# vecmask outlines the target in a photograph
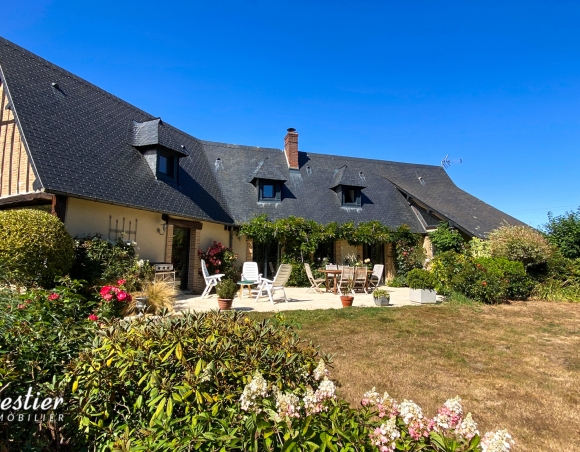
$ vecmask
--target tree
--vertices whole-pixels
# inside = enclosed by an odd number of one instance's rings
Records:
[[[440,222],[437,229],[428,235],[434,248],[434,255],[448,251],[462,252],[464,245],[464,240],[460,233],[455,229],[449,226],[448,222]]]
[[[548,212],[548,223],[542,226],[542,230],[547,234],[547,238],[550,243],[557,246],[565,257],[575,259],[580,258],[580,207],[575,211],[571,211],[559,216],[555,216],[550,212]]]

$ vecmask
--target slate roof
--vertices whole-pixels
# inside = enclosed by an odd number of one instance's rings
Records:
[[[233,220],[224,208],[223,197],[207,162],[199,140],[165,123],[159,130],[158,139],[168,147],[181,149],[180,144],[190,156],[180,159],[179,186],[173,186],[155,178],[142,154],[133,145],[133,121],[140,122],[155,121],[155,117],[131,105],[61,68],[4,39],[0,39],[0,76],[5,83],[18,121],[42,187],[48,192],[102,201],[180,216],[231,224]],[[58,90],[51,84],[57,82]]]
[[[179,216],[228,224],[239,224],[265,212],[272,220],[293,215],[312,219],[320,223],[375,220],[394,228],[407,223],[414,232],[426,232],[411,206],[410,198],[414,198],[431,210],[443,215],[470,235],[481,236],[504,223],[523,224],[456,187],[442,167],[299,152],[299,170],[289,169],[283,150],[225,144],[199,140],[8,41],[0,38],[0,76],[5,85],[39,181],[47,192],[122,205]],[[180,160],[179,185],[156,180],[138,146],[160,145],[184,155]],[[258,188],[252,183],[257,178],[284,181],[281,202],[258,202]],[[362,187],[362,207],[341,207],[340,195],[332,189],[339,185]]]

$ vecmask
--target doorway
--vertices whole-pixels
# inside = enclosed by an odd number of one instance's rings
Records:
[[[280,248],[278,242],[271,242],[269,243],[255,243],[253,250],[253,261],[258,263],[259,270],[264,278],[273,278],[274,276],[271,271],[269,263],[271,262],[275,270],[279,264],[280,256]]]
[[[171,261],[174,267],[176,280],[178,283],[181,290],[188,290],[189,259],[190,237],[190,229],[187,228],[173,227],[173,236]]]

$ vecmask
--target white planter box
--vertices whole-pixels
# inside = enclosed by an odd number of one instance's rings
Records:
[[[412,289],[409,289],[409,297],[410,301],[423,304],[436,304],[436,291],[434,290]]]

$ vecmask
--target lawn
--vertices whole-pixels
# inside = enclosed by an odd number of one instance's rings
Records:
[[[353,404],[358,404],[363,393],[374,386],[380,391],[386,391],[397,400],[411,399],[422,406],[426,415],[432,416],[446,399],[458,395],[463,399],[464,410],[472,412],[482,432],[499,428],[507,428],[517,442],[516,451],[580,451],[580,304],[537,302],[521,302],[497,306],[467,305],[447,305],[395,308],[352,308],[340,310],[308,311],[287,311],[286,317],[301,324],[300,336],[320,345],[322,351],[335,355],[331,376],[338,384],[339,394]],[[267,314],[253,314],[252,317],[266,318]]]

